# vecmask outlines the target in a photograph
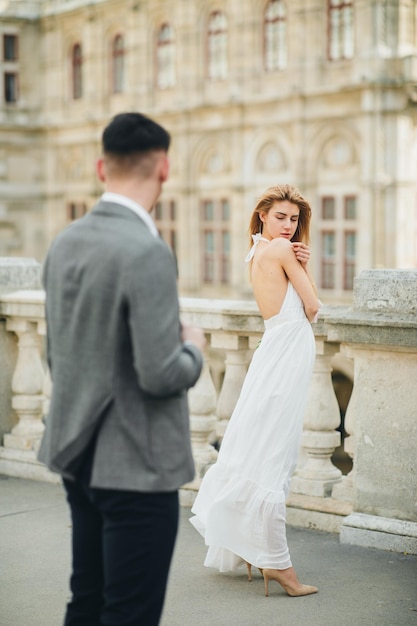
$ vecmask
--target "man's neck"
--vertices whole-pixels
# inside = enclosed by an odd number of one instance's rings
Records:
[[[160,194],[160,185],[156,185],[153,181],[148,183],[142,183],[138,184],[137,181],[124,180],[122,181],[116,181],[108,182],[105,186],[105,191],[119,194],[132,200],[144,208],[149,213],[151,212]]]

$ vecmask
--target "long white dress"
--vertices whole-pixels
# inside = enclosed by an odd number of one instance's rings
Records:
[[[315,355],[315,342],[311,325],[305,315],[302,302],[292,284],[288,282],[287,292],[279,314],[265,321],[265,330],[260,345],[255,351],[238,400],[226,430],[216,463],[210,467],[203,480],[192,510],[195,515],[190,521],[205,539],[208,550],[204,564],[223,572],[233,570],[245,560],[258,568],[284,569],[291,566],[285,531],[286,500],[289,490],[289,483],[297,463],[308,391]]]

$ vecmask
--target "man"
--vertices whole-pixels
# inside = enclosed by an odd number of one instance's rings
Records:
[[[63,477],[73,523],[73,567],[71,579],[72,598],[67,607],[65,626],[127,625],[150,626],[159,624],[178,523],[178,487],[193,479],[194,469],[189,436],[187,389],[195,384],[201,372],[204,335],[201,329],[180,324],[174,255],[159,237],[150,213],[168,176],[169,135],[159,124],[137,112],[117,115],[102,133],[103,155],[97,162],[98,177],[105,184],[105,193],[90,213],[61,232],[50,247],[44,269],[49,366],[53,384],[50,410],[39,458]]]

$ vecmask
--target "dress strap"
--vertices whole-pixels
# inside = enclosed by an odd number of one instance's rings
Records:
[[[263,237],[261,233],[252,234],[253,245],[245,258],[245,260],[246,264],[252,260],[255,253],[256,248],[258,244],[261,240],[269,243],[270,240],[266,239],[268,238]]]

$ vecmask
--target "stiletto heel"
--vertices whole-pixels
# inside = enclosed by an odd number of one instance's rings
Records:
[[[252,574],[251,569],[252,571],[252,565],[248,562],[245,561],[247,567],[248,575],[248,582],[251,582],[252,580]],[[258,569],[262,576],[263,576],[263,569],[259,568]]]
[[[297,597],[317,593],[318,588],[310,585],[306,585],[299,582],[293,567],[291,567],[284,570],[264,569],[263,571],[265,595],[268,598],[268,586],[269,580],[275,580],[286,592],[290,597]]]
[[[250,563],[246,562],[247,569],[248,575],[248,582],[252,582],[252,575],[251,571],[252,565]]]

